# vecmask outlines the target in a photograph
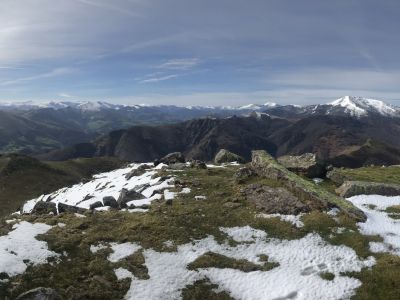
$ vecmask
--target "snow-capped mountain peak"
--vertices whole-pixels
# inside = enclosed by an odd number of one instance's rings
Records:
[[[390,105],[380,100],[366,98],[360,97],[349,96],[345,96],[327,104],[334,109],[343,108],[345,113],[352,115],[357,117],[366,116],[370,113],[374,113],[379,114],[385,116],[398,116],[400,112],[400,109]],[[330,112],[328,110],[328,115]]]

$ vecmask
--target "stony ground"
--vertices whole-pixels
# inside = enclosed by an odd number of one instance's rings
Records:
[[[363,226],[346,214],[334,209],[323,211],[298,209],[297,215],[274,214],[243,191],[255,186],[263,190],[283,188],[278,182],[256,176],[237,181],[234,175],[241,166],[229,165],[223,167],[164,169],[150,169],[152,181],[148,189],[168,180],[169,186],[154,190],[145,206],[133,199],[126,208],[99,208],[92,210],[62,213],[58,215],[40,214],[12,215],[0,220],[0,299],[13,299],[24,292],[37,287],[53,288],[64,299],[307,299],[398,299],[400,294],[400,258],[396,244],[400,236],[394,224],[400,211],[396,205],[400,200],[394,198],[384,205],[378,205],[374,199],[354,199],[354,203],[365,211],[368,218],[380,217],[387,231],[371,230],[368,220]],[[136,175],[127,181],[139,179]]]

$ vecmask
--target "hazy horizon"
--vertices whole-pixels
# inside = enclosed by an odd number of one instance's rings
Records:
[[[280,104],[311,104],[324,103],[349,95],[379,99],[395,105],[400,105],[400,63],[397,58],[400,48],[400,39],[397,33],[399,26],[400,2],[392,0],[380,2],[370,0],[328,1],[243,1],[123,0],[110,1],[76,0],[23,0],[17,1],[5,0],[0,11],[0,101],[103,101],[122,104],[178,105],[237,106],[253,103],[260,104],[270,101]]]

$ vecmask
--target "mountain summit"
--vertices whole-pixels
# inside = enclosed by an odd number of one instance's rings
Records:
[[[345,113],[358,117],[370,115],[368,114],[372,113],[379,114],[385,116],[400,116],[400,109],[385,103],[383,101],[379,100],[360,97],[349,96],[345,96],[327,104],[333,107],[333,109],[329,109],[327,113],[332,114],[334,110],[343,109]]]

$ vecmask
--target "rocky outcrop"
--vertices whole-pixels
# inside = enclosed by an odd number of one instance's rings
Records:
[[[86,209],[75,206],[70,205],[63,203],[58,203],[58,212],[61,213],[82,213],[86,212]]]
[[[300,213],[310,211],[310,208],[305,205],[295,196],[284,188],[278,187],[277,188],[271,187],[261,184],[251,184],[240,190],[240,193],[251,203],[255,204],[256,208],[266,213],[272,214],[276,213],[283,214],[292,214],[296,215]]]
[[[306,153],[301,155],[297,156],[288,155],[282,156],[277,159],[279,163],[289,170],[299,175],[305,176],[309,178],[322,177],[325,175],[325,168],[323,164],[318,161],[315,154],[311,153]]]
[[[400,195],[400,185],[396,184],[390,184],[373,182],[353,181],[345,181],[340,187],[336,189],[336,192],[342,197],[346,198],[358,195],[374,195],[392,196],[396,196]]]
[[[56,203],[52,202],[50,202],[40,201],[36,203],[32,211],[33,214],[48,214],[50,213],[57,214],[57,210]]]
[[[366,217],[364,213],[353,205],[348,201],[335,195],[330,193],[317,185],[304,179],[292,172],[288,170],[280,164],[270,155],[264,151],[252,151],[252,166],[255,172],[259,175],[277,181],[289,191],[301,200],[302,203],[311,209],[320,210],[325,210],[334,207],[340,208],[340,210],[361,221],[365,221]]]
[[[15,299],[17,300],[62,300],[61,296],[53,289],[49,288],[40,287],[28,291],[20,295]]]
[[[227,163],[234,162],[243,163],[245,162],[244,158],[225,149],[221,149],[216,155],[214,159],[214,162],[217,164]]]
[[[245,182],[247,180],[256,175],[252,168],[246,166],[239,169],[234,173],[233,177],[236,183],[241,184]]]
[[[163,157],[159,160],[155,161],[155,165],[157,165],[161,163],[168,164],[166,165],[181,163],[185,163],[185,159],[184,155],[180,152],[172,152],[174,153],[169,153],[169,154]]]

